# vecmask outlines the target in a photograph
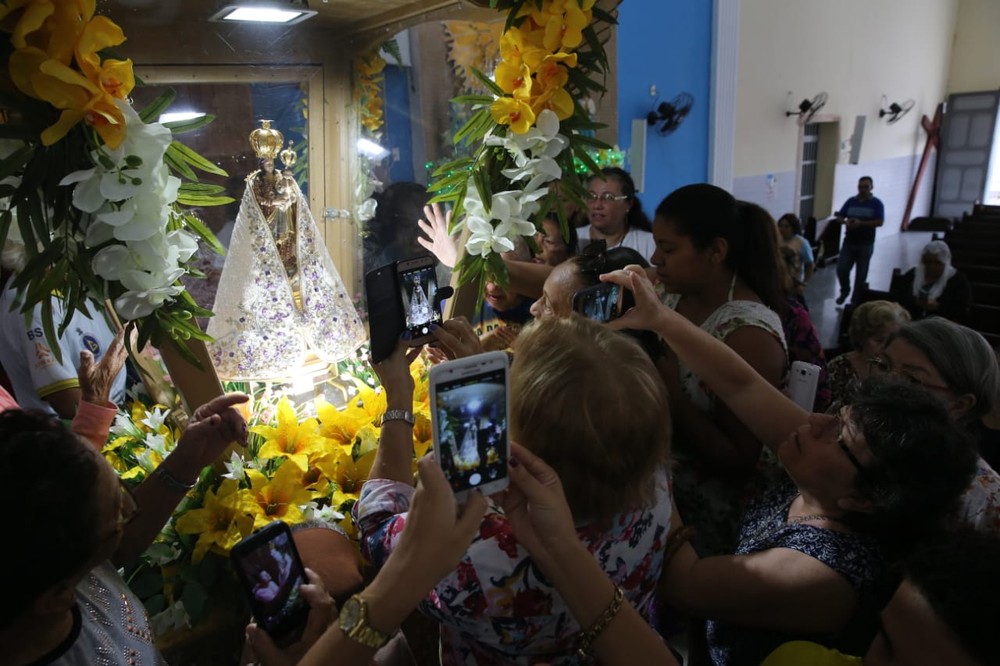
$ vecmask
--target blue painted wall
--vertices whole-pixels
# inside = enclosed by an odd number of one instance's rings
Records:
[[[645,190],[639,196],[645,210],[650,214],[665,196],[681,185],[706,181],[708,176],[709,136],[709,101],[711,74],[712,32],[712,3],[708,0],[624,0],[619,8],[618,47],[618,134],[620,147],[627,152],[631,143],[631,121],[636,118],[644,118],[656,101],[650,95],[650,85],[656,85],[659,101],[670,101],[681,92],[690,92],[695,100],[691,113],[673,134],[661,137],[652,127],[647,136]]]
[[[411,105],[409,69],[394,65],[387,65],[384,70],[384,106],[385,130],[384,145],[393,148],[397,153],[389,157],[390,162],[388,183],[415,181],[414,174],[412,148],[412,138]]]

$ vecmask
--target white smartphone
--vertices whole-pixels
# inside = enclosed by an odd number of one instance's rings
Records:
[[[429,375],[429,388],[435,456],[459,501],[463,501],[470,490],[476,489],[486,495],[501,491],[508,486],[507,466],[509,457],[508,414],[509,392],[508,387],[509,361],[505,352],[489,352],[432,366]]]
[[[813,412],[820,370],[819,366],[801,361],[794,361],[791,366],[791,370],[788,388],[788,395],[798,405],[809,412]]]

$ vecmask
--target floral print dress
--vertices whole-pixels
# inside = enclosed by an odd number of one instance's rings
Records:
[[[560,665],[582,663],[575,655],[577,634],[580,629],[564,602],[523,547],[519,545],[501,508],[491,500],[477,535],[458,567],[435,587],[420,605],[420,610],[441,623],[441,665],[506,664],[526,665],[542,662]],[[652,506],[619,514],[605,532],[586,526],[577,529],[580,537],[612,581],[623,589],[626,600],[645,615],[659,578],[672,508],[666,473],[657,476],[656,500]],[[362,552],[376,566],[383,565],[398,542],[405,525],[414,488],[404,483],[381,479],[367,481],[353,510],[360,529]]]

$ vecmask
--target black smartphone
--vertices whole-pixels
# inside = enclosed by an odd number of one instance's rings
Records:
[[[573,298],[573,310],[590,319],[604,323],[620,317],[622,313],[623,297],[623,290],[621,286],[608,282],[604,282],[575,292]]]
[[[406,327],[400,301],[396,262],[368,272],[365,277],[366,301],[369,314],[370,354],[372,363],[378,363],[391,355]]]
[[[434,259],[430,256],[422,256],[416,258],[399,261],[396,265],[396,272],[403,311],[404,327],[410,331],[413,343],[423,342],[429,337],[431,324],[440,324],[442,320],[440,310],[440,300],[437,295],[438,287]]]
[[[308,604],[301,596],[299,587],[307,582],[305,572],[288,526],[280,521],[275,521],[245,538],[232,548],[231,557],[236,571],[245,589],[255,621],[281,646],[295,642],[301,635],[309,610]]]
[[[435,365],[429,372],[429,387],[434,445],[437,458],[458,500],[463,502],[469,490],[476,489],[488,495],[502,490],[508,486],[507,463],[509,456],[508,419],[508,380],[509,358],[504,352],[488,352]]]

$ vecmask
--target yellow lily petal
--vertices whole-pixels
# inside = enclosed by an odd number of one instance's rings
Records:
[[[522,100],[510,97],[500,97],[490,107],[491,116],[497,123],[509,126],[514,133],[525,134],[533,125],[537,116],[528,104]]]

